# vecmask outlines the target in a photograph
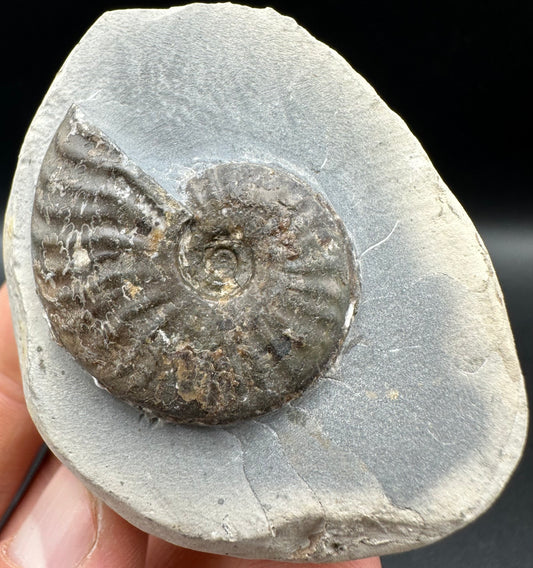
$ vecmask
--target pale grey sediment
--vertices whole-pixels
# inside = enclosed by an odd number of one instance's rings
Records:
[[[426,544],[460,528],[485,510],[499,494],[520,457],[528,416],[524,388],[500,289],[487,253],[468,217],[436,173],[423,150],[405,125],[339,55],[315,40],[291,20],[270,11],[227,5],[192,5],[168,10],[129,10],[104,14],[85,36],[64,65],[36,115],[22,149],[5,224],[6,267],[29,409],[42,435],[59,457],[98,495],[132,523],[179,545],[223,554],[304,561],[331,561],[400,551]],[[91,377],[53,338],[36,290],[31,259],[30,220],[41,165],[52,138],[73,103],[176,202],[186,203],[188,182],[216,165],[251,163],[288,173],[322,197],[341,219],[353,247],[360,284],[359,306],[337,359],[299,398],[273,412],[226,426],[187,426],[154,422],[97,387]]]

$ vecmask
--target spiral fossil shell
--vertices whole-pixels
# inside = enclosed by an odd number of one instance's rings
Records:
[[[35,281],[55,338],[112,394],[157,416],[181,423],[217,424],[230,422],[270,411],[297,396],[330,365],[340,348],[356,304],[357,286],[352,249],[341,220],[319,194],[291,174],[263,165],[243,163],[213,165],[187,183],[187,204],[178,203],[136,165],[74,106],[63,120],[44,159],[37,186],[32,223],[32,247]]]

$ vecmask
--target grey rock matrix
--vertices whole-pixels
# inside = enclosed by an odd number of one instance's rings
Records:
[[[483,512],[496,499],[520,457],[528,419],[524,388],[500,289],[487,253],[468,217],[442,181],[408,128],[338,54],[315,40],[291,20],[273,12],[237,6],[200,4],[166,10],[130,10],[105,13],[80,41],[57,76],[36,115],[22,148],[5,224],[6,269],[29,409],[42,435],[58,457],[102,499],[132,523],[171,542],[191,548],[235,556],[321,562],[397,552],[429,543],[457,530]],[[267,403],[263,414],[209,426],[170,423],[147,416],[132,399],[127,405],[93,381],[94,369],[60,337],[37,291],[31,243],[31,215],[46,153],[72,104],[127,157],[128,163],[165,202],[192,204],[211,172],[246,164],[261,177],[271,170],[323,208],[349,258],[335,252],[345,272],[341,317],[333,328],[332,357],[322,356],[317,374],[278,404]],[[194,236],[178,249],[178,259],[193,259],[176,273],[194,293],[235,302],[237,285],[249,292],[263,254],[237,237],[209,260],[223,283],[203,277]],[[300,346],[299,338],[285,332],[291,325],[279,329],[287,343],[257,342],[278,362]],[[83,272],[92,260],[80,240],[73,267]],[[128,211],[117,208],[117,219],[128,219]],[[154,231],[140,224],[135,236]],[[289,244],[283,262],[293,262]],[[285,211],[275,206],[284,228]],[[124,292],[134,298],[137,283]],[[52,233],[63,238],[51,221]]]

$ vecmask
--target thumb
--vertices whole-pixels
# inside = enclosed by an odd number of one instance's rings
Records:
[[[83,568],[114,568],[124,566],[135,568],[144,566],[147,542],[147,535],[132,526],[89,493],[81,483],[64,466],[60,466],[54,474],[40,495],[29,494],[27,499],[33,499],[33,503],[22,503],[27,512],[14,536],[0,545],[0,568],[33,568],[37,567],[70,568],[74,566],[83,566]]]

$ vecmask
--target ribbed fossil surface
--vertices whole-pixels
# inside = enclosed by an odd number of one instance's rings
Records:
[[[333,362],[347,331],[357,299],[357,284],[352,249],[341,220],[321,196],[292,174],[264,165],[241,163],[215,164],[187,182],[187,203],[178,203],[136,165],[74,106],[63,120],[44,159],[37,187],[32,222],[32,249],[37,290],[44,305],[56,340],[112,394],[157,416],[181,423],[217,424],[230,422],[267,412],[296,397]]]

